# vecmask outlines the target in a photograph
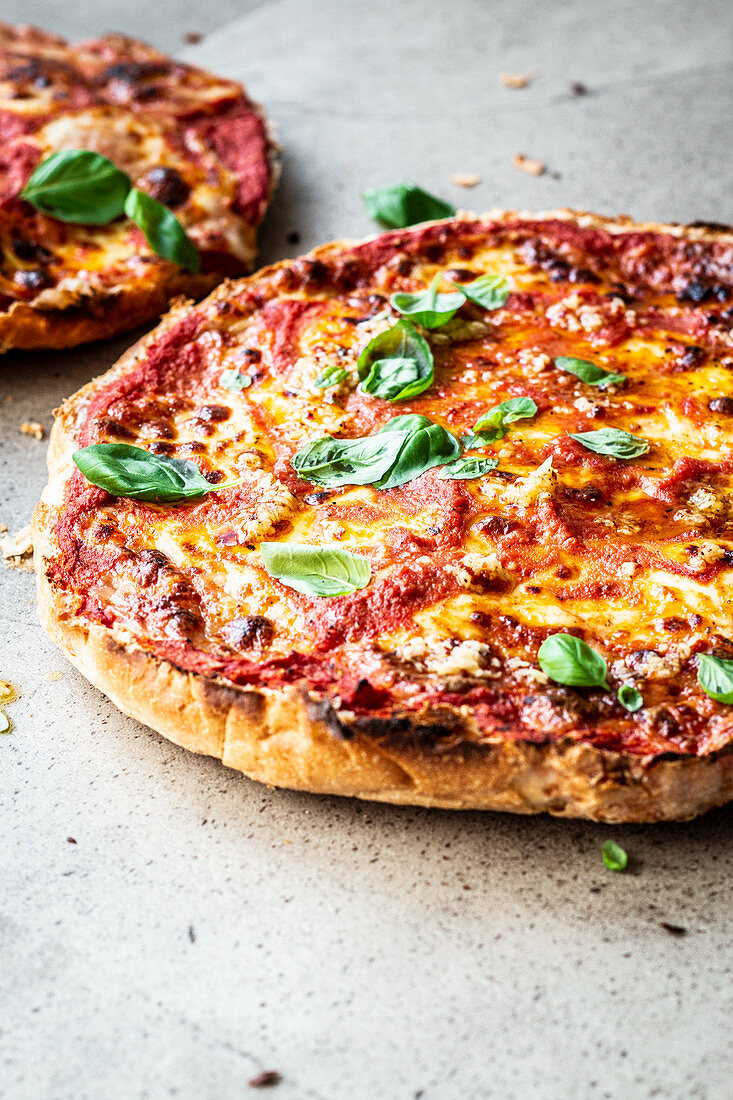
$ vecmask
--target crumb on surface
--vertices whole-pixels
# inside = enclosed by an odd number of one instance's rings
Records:
[[[451,176],[453,184],[466,188],[470,188],[474,187],[480,183],[481,177],[475,173],[455,173]]]
[[[588,94],[589,92],[587,85],[580,81],[573,81],[570,86],[570,91],[573,96],[583,96]]]
[[[526,74],[510,73],[502,73],[499,78],[501,82],[505,87],[516,90],[528,87],[532,80],[536,75],[536,71],[534,70]]]
[[[546,173],[546,165],[543,161],[526,156],[522,153],[516,153],[512,159],[512,166],[525,173],[536,177]]]
[[[39,421],[29,420],[21,423],[19,429],[21,433],[32,437],[39,441],[43,440],[45,433],[44,427]]]
[[[6,535],[0,539],[0,551],[8,568],[16,568],[32,570],[32,555],[33,549],[30,524],[18,531],[13,535]]]
[[[267,1070],[257,1075],[249,1080],[249,1086],[252,1088],[262,1088],[271,1087],[279,1084],[282,1079],[281,1074],[274,1070]]]
[[[202,33],[198,31],[187,31],[184,35],[184,41],[188,44],[194,45],[200,43],[204,37]]]

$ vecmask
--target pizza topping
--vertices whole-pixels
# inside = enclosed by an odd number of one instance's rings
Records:
[[[488,311],[494,311],[504,306],[511,291],[511,287],[505,276],[486,274],[468,283],[461,283],[458,288],[465,296],[470,301]]]
[[[390,328],[371,339],[359,356],[357,366],[359,376],[362,380],[360,389],[364,392],[391,402],[413,398],[426,390],[433,384],[434,370],[433,355],[427,342],[409,321],[401,320]]]
[[[439,469],[437,477],[441,479],[468,480],[479,478],[496,468],[498,460],[494,458],[487,458],[468,456],[463,456],[446,465]]]
[[[454,436],[441,426],[420,415],[408,415],[393,417],[373,435],[356,439],[337,439],[327,436],[308,445],[292,457],[291,465],[299,476],[326,487],[346,485],[373,485],[378,489],[390,489],[406,484],[433,467],[452,461],[460,455],[460,444]]]
[[[361,194],[368,212],[374,219],[391,228],[404,228],[421,222],[452,217],[456,214],[455,208],[448,203],[432,195],[416,185],[400,184],[387,187],[368,189]]]
[[[625,850],[613,841],[609,840],[602,845],[602,856],[605,866],[610,870],[616,872],[621,872],[625,871],[628,865],[628,856]]]
[[[727,704],[733,704],[733,660],[720,658],[709,654],[702,654],[698,660],[698,682],[709,697],[719,702]]]
[[[394,308],[413,322],[429,329],[441,327],[451,320],[466,300],[466,296],[462,289],[452,293],[438,293],[438,287],[444,278],[441,271],[434,278],[426,291],[419,293],[396,293],[391,296],[391,303]]]
[[[85,150],[71,149],[52,154],[36,168],[21,194],[22,198],[43,212],[62,221],[85,225],[106,225],[124,213],[142,230],[148,243],[155,253],[192,272],[201,270],[198,252],[175,215],[156,199],[132,186],[131,178],[101,154]]]
[[[568,686],[593,687],[603,687],[610,690],[607,678],[607,665],[605,659],[581,639],[569,634],[561,633],[549,636],[542,644],[538,653],[539,666],[554,681]]]
[[[643,698],[640,692],[632,686],[624,684],[619,688],[618,695],[619,701],[625,709],[631,713],[638,711],[643,705]]]
[[[625,460],[636,458],[648,452],[650,448],[649,442],[623,430],[608,428],[593,431],[584,433],[569,433],[570,437],[578,442],[585,448],[595,453]]]
[[[289,587],[308,596],[335,597],[350,594],[367,586],[371,575],[371,569],[367,559],[341,548],[310,546],[293,543],[264,542],[259,545],[263,563],[268,573]]]
[[[94,444],[73,452],[73,460],[88,482],[116,496],[165,504],[183,501],[198,501],[212,491],[226,489],[241,483],[241,478],[214,485],[204,477],[196,464],[187,460],[154,455],[144,449],[126,444]]]
[[[479,417],[474,426],[473,434],[466,438],[466,446],[475,447],[480,446],[497,441],[505,437],[509,430],[509,426],[519,420],[531,418],[537,414],[538,410],[536,403],[530,398],[522,397],[507,400],[495,406]]]
[[[622,383],[626,380],[624,375],[610,372],[587,360],[564,356],[553,359],[555,366],[574,375],[584,382],[601,388]]]
[[[150,170],[145,177],[146,189],[151,196],[159,202],[169,208],[173,208],[181,205],[189,198],[191,188],[176,168],[169,166],[160,166]]]
[[[223,371],[220,376],[220,382],[223,388],[228,391],[234,393],[238,393],[252,385],[253,380],[251,375],[243,373],[237,369],[231,368]]]

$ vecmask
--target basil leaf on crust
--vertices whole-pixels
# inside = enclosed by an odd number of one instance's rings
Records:
[[[472,436],[467,436],[465,445],[470,448],[484,445],[500,440],[508,433],[510,425],[518,420],[532,418],[537,414],[538,409],[536,404],[531,398],[521,397],[507,400],[495,406],[482,415],[475,423]]]
[[[479,478],[490,472],[498,466],[498,460],[494,458],[486,458],[475,456],[463,456],[446,465],[440,469],[437,475],[441,480],[470,480]]]
[[[504,306],[512,288],[504,276],[486,274],[471,282],[458,284],[452,283],[468,300],[488,311],[493,311]]]
[[[579,687],[603,687],[608,689],[606,660],[581,639],[566,633],[558,633],[548,637],[542,644],[538,653],[539,666],[552,680],[565,685]]]
[[[432,467],[449,462],[458,457],[461,450],[458,440],[445,428],[416,413],[391,418],[377,433],[357,439],[337,439],[327,436],[308,445],[292,457],[291,464],[298,476],[329,488],[345,485],[370,485],[383,490],[395,488],[413,480]]]
[[[721,658],[707,654],[703,654],[698,659],[698,682],[709,697],[724,704],[733,704],[733,660]]]
[[[399,184],[391,186],[367,189],[361,194],[368,212],[374,219],[391,228],[404,228],[422,222],[452,217],[456,214],[456,209],[450,204],[432,195],[416,185],[406,184]]]
[[[56,152],[44,160],[34,171],[21,193],[21,197],[41,211],[59,220],[87,225],[105,225],[122,215],[131,185],[130,177],[118,168],[107,158],[95,152],[73,149]]]
[[[561,356],[553,360],[555,366],[574,375],[587,384],[603,388],[626,381],[626,377],[621,374],[610,372],[587,360],[571,357]]]
[[[294,543],[265,542],[260,545],[261,556],[267,572],[282,583],[306,595],[312,596],[331,597],[350,594],[365,587],[370,582],[371,570],[368,560],[342,548],[314,546]]]
[[[461,290],[454,293],[438,293],[437,288],[442,280],[442,274],[438,273],[425,291],[417,293],[394,293],[390,300],[393,307],[415,324],[430,329],[441,327],[450,321],[467,299]]]
[[[208,481],[195,463],[186,460],[154,455],[144,449],[125,444],[94,444],[73,452],[73,460],[87,481],[115,496],[164,504],[200,500],[211,492],[229,488],[242,483],[240,478],[214,485]]]
[[[434,377],[434,363],[430,346],[409,321],[401,320],[392,327],[374,337],[361,352],[357,365],[362,391],[391,402],[408,399],[419,395],[432,385]]]

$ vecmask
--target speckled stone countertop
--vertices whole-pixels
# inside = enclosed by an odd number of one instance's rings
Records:
[[[731,1095],[731,807],[679,826],[612,828],[585,823],[395,808],[265,789],[206,759],[188,755],[124,716],[70,668],[37,627],[31,574],[1,569],[0,675],[17,685],[21,698],[6,709],[16,728],[0,741],[0,1094],[8,1100],[128,1100],[132,1098],[218,1100],[258,1095],[247,1082],[265,1069],[278,1070],[283,1081],[267,1093],[283,1100],[553,1100],[722,1099]],[[3,20],[30,20],[76,38],[118,28],[244,81],[277,122],[285,149],[284,177],[262,236],[263,263],[338,237],[372,232],[358,195],[367,186],[409,178],[471,209],[572,206],[644,219],[733,221],[730,45],[733,7],[724,1],[666,2],[419,0],[217,0],[216,10],[197,1],[3,0]],[[0,520],[13,532],[26,523],[44,481],[44,444],[18,430],[29,418],[50,426],[53,408],[67,394],[112,363],[129,339],[68,354],[7,356],[0,365]],[[599,848],[610,836],[630,851],[630,872],[616,876],[604,869]],[[515,152],[545,161],[546,174],[534,178],[511,167]],[[507,89],[499,75],[538,71],[525,89]],[[482,182],[469,192],[450,182],[454,173],[478,173]],[[204,34],[198,45],[183,41],[190,31]]]

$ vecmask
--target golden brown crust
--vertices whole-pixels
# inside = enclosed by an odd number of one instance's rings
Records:
[[[542,744],[519,740],[477,745],[470,716],[446,706],[439,719],[449,721],[455,734],[451,747],[441,752],[421,740],[427,716],[418,714],[401,722],[398,735],[365,732],[348,714],[338,714],[296,686],[254,690],[183,670],[145,651],[133,637],[77,618],[67,593],[47,580],[45,562],[55,556],[54,528],[80,417],[87,401],[103,382],[96,379],[66,402],[53,429],[49,454],[50,483],[33,521],[41,623],[78,669],[128,714],[146,723],[179,745],[217,758],[257,780],[278,786],[406,804],[550,814],[616,823],[687,820],[733,798],[733,753],[730,748],[703,756],[664,755],[638,756],[610,751],[568,739]],[[103,381],[128,370],[142,348],[177,323],[185,306],[177,306],[153,333],[131,349]],[[644,226],[696,238],[729,236],[713,229]],[[584,222],[610,229],[621,223],[582,214]],[[489,220],[517,218],[517,214],[490,212]],[[315,257],[347,244],[342,242],[315,251]],[[227,297],[227,286],[216,290],[215,297]],[[573,219],[571,211],[558,211],[553,215]]]
[[[261,211],[256,217],[239,217],[237,223],[237,259],[224,255],[207,257],[204,273],[194,274],[153,256],[145,269],[103,287],[97,280],[75,293],[61,295],[69,299],[57,305],[49,300],[48,288],[41,297],[47,300],[42,304],[19,299],[0,311],[0,354],[9,350],[62,349],[99,339],[109,338],[160,317],[173,299],[182,294],[197,300],[212,290],[228,272],[252,269],[257,253],[257,226],[277,184],[280,172],[280,148],[273,129],[258,104],[244,97],[241,87],[231,84],[242,96],[242,100],[260,120],[266,132],[266,150],[263,155],[268,163],[268,184]],[[59,59],[73,71],[76,50],[88,62],[94,51],[101,51],[112,61],[129,62],[130,70],[159,62],[166,67],[174,63],[167,56],[145,43],[124,35],[114,34],[75,44],[32,25],[11,25],[0,22],[0,60],[5,50],[10,58],[19,50],[18,58]],[[208,74],[188,68],[189,72],[206,79]],[[54,106],[54,115],[63,115],[63,109]],[[132,117],[145,118],[145,111],[138,111]],[[2,169],[0,165],[0,194],[2,190]]]

